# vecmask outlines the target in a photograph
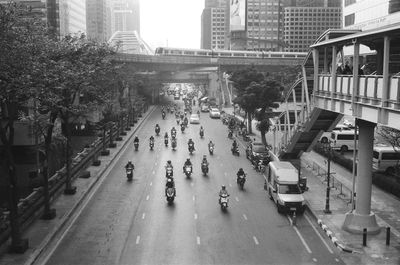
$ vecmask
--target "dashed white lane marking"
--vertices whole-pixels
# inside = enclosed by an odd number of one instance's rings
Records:
[[[194,219],[196,220],[198,217],[197,213],[194,214]]]
[[[237,197],[235,197],[235,199],[238,203],[239,202],[239,198]]]
[[[151,181],[149,185],[152,186],[152,182]]]
[[[195,200],[195,196],[194,194],[192,198],[193,200],[194,202]]]
[[[154,164],[157,165],[157,162]]]
[[[136,240],[136,244],[139,244],[140,240],[140,236],[137,236]]]
[[[191,185],[192,188],[194,185],[193,181],[190,185]]]
[[[201,237],[197,236],[197,244],[200,245],[201,243],[200,238]]]
[[[253,239],[256,245],[259,245],[258,239],[254,236],[253,235]]]
[[[143,213],[142,215],[142,219],[145,219],[145,215],[147,214]]]
[[[336,262],[340,262],[340,260],[336,258],[335,259]]]
[[[313,261],[317,263],[317,259],[315,258],[313,258]]]
[[[149,195],[147,195],[146,200],[149,200]]]
[[[224,173],[225,177],[227,174],[225,171]]]
[[[232,185],[233,184],[229,183],[229,186],[232,187]]]
[[[299,237],[301,241],[305,247],[308,253],[311,254],[312,252],[310,248],[299,231],[296,226],[293,226],[293,228]],[[289,220],[290,223],[291,221],[291,220],[287,215],[287,217]]]
[[[155,174],[155,171],[153,171],[152,174]]]
[[[330,253],[333,254],[333,251],[324,239],[320,234],[317,229],[316,229],[307,215],[304,215],[306,219],[309,223],[315,232],[324,244]]]
[[[243,213],[243,218],[246,220],[248,220],[247,216],[244,214]]]
[[[223,163],[219,164],[222,166],[223,166]]]

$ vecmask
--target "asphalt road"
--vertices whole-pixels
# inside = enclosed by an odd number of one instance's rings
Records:
[[[200,125],[190,125],[183,135],[178,129],[178,147],[176,151],[164,146],[162,135],[176,125],[173,115],[168,113],[166,120],[161,120],[161,110],[157,109],[137,133],[141,141],[139,151],[135,153],[132,142],[110,169],[95,193],[88,197],[85,207],[74,216],[68,229],[56,238],[51,248],[45,252],[36,264],[227,264],[344,264],[339,256],[339,252],[334,246],[318,229],[312,218],[307,215],[297,216],[297,226],[291,226],[290,217],[283,214],[278,214],[275,206],[268,198],[263,188],[264,180],[261,174],[254,171],[244,154],[244,149],[240,146],[240,157],[234,156],[230,153],[231,140],[227,139],[227,130],[219,119],[210,119],[207,113],[201,113],[201,124],[205,129],[205,138],[200,140],[199,133]],[[172,160],[177,191],[177,196],[173,205],[168,205],[164,196],[165,178],[164,166],[167,160]],[[228,211],[224,213],[220,209],[218,202],[218,195],[221,185],[226,185],[230,196]],[[183,163],[189,155],[194,164],[194,175],[188,180],[182,172]],[[243,191],[236,186],[236,172],[241,166],[247,174],[247,181]],[[148,137],[154,133],[154,126],[157,122],[161,127],[161,134],[156,139],[155,150],[150,151],[148,145]],[[134,181],[127,183],[124,166],[131,159],[135,165]],[[207,154],[210,165],[209,175],[204,177],[201,173],[200,164],[203,154]],[[190,156],[187,147],[188,138],[194,139],[196,151]],[[215,152],[213,156],[208,155],[207,143],[211,138],[215,144]]]

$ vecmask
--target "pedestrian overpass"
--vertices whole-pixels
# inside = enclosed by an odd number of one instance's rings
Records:
[[[274,131],[278,131],[283,135],[281,141],[276,144],[277,155],[283,159],[298,158],[302,152],[310,151],[315,143],[319,140],[324,131],[329,131],[334,128],[344,115],[350,115],[356,118],[356,124],[359,133],[357,174],[355,191],[357,192],[355,210],[347,214],[343,224],[344,229],[351,232],[360,233],[366,227],[369,233],[378,233],[379,229],[374,215],[371,211],[372,160],[374,136],[374,129],[377,124],[394,128],[400,130],[400,23],[369,31],[351,30],[328,30],[316,40],[302,64],[302,75],[292,86],[286,95],[285,100],[286,105],[296,106],[292,110],[288,107],[275,121]],[[365,45],[376,52],[373,56],[374,74],[360,75],[360,45]],[[343,55],[343,48],[349,48],[353,51],[352,60],[353,69],[352,74],[340,74],[336,67],[339,52]]]

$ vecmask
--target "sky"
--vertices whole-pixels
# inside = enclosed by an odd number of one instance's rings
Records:
[[[201,26],[201,14],[204,7],[204,0],[140,0],[141,38],[154,49],[161,46],[162,47],[191,48],[200,48]]]

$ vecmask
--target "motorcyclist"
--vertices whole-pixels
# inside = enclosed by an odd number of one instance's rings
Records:
[[[188,166],[192,167],[192,162],[191,164],[190,158],[187,158],[187,159],[184,164],[183,168],[183,172],[185,172],[185,167]]]
[[[237,177],[239,178],[241,176],[245,175],[245,173],[243,169],[241,168],[240,168],[237,173]]]
[[[206,155],[203,155],[203,158],[201,163],[202,167],[204,163],[206,165],[208,166],[209,164],[207,160],[207,159]]]
[[[169,137],[167,131],[164,136],[164,139],[167,139],[168,141]]]
[[[136,135],[134,139],[134,144],[137,144],[135,143],[139,144],[139,139],[137,135]]]
[[[215,145],[212,141],[211,139],[210,142],[208,144],[209,150],[210,148],[211,147],[215,147]]]
[[[188,123],[188,119],[185,115],[184,122],[184,124],[187,125]]]
[[[160,130],[160,127],[157,123],[155,127],[155,132],[157,133],[158,132],[159,134]]]
[[[150,142],[154,142],[154,136],[150,136],[149,140]]]
[[[188,148],[190,148],[190,146],[193,146],[193,150],[195,150],[194,145],[194,141],[190,138],[188,142]]]
[[[130,161],[129,160],[125,167],[125,169],[129,169],[134,170],[134,166],[132,162]]]
[[[175,127],[172,127],[171,132],[171,136],[176,135],[176,131]]]
[[[219,193],[219,201],[221,204],[221,197],[228,197],[230,196],[226,189],[225,185],[222,185],[221,189]]]
[[[173,166],[171,160],[168,160],[166,166],[165,165],[166,173],[166,177],[167,175],[168,170],[170,167],[171,171],[171,178],[173,175]]]
[[[200,130],[200,136],[203,136],[204,134],[204,129],[201,125]]]
[[[167,195],[167,189],[169,188],[173,188],[174,190],[175,195],[176,197],[176,193],[175,184],[173,180],[174,179],[171,179],[169,178],[166,183],[165,194],[166,197]]]
[[[233,150],[237,150],[238,146],[238,145],[236,141],[237,140],[233,140],[232,146]]]

